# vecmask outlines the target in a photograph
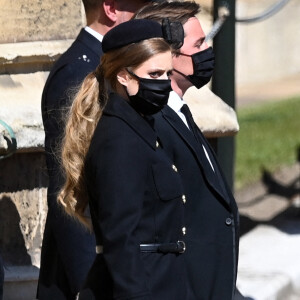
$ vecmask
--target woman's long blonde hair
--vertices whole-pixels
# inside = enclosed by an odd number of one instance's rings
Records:
[[[117,75],[123,68],[135,68],[156,54],[164,53],[171,50],[169,45],[161,38],[152,38],[117,49],[108,52],[103,55],[100,63],[95,72],[89,74],[85,79],[75,97],[69,113],[66,125],[64,138],[62,144],[61,157],[62,167],[65,177],[65,183],[58,196],[58,202],[62,204],[66,212],[80,221],[85,225],[90,227],[89,219],[85,216],[85,212],[88,202],[88,193],[86,189],[84,170],[84,164],[86,155],[93,135],[98,122],[101,117],[104,108],[108,100],[108,87],[115,92],[118,84]]]

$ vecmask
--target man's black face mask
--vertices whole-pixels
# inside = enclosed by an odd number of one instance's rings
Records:
[[[193,68],[193,74],[191,75],[186,75],[182,73],[177,70],[174,70],[186,77],[195,87],[199,89],[200,88],[207,84],[210,80],[212,76],[214,69],[214,65],[215,57],[213,51],[213,50],[210,46],[208,49],[198,52],[192,55],[182,54],[184,53],[179,53],[179,55],[181,55],[188,56],[192,58]]]

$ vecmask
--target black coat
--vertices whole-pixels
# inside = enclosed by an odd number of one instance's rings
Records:
[[[91,213],[97,244],[103,246],[103,254],[98,254],[90,272],[84,289],[80,293],[79,299],[90,300],[94,299],[109,300],[115,299],[154,300],[187,300],[189,291],[185,269],[184,254],[141,253],[139,246],[145,243],[169,243],[184,239],[182,228],[185,227],[184,213],[185,206],[182,200],[183,191],[180,177],[174,167],[172,162],[157,143],[157,136],[150,125],[151,121],[147,121],[138,114],[134,110],[125,100],[116,95],[112,95],[98,124],[87,155],[85,172],[89,195]]]
[[[94,236],[90,234],[80,225],[65,215],[58,206],[56,200],[57,192],[61,187],[64,181],[59,167],[59,163],[56,157],[63,133],[66,116],[73,90],[82,82],[86,75],[95,69],[99,63],[102,52],[101,43],[95,38],[83,29],[69,49],[61,56],[52,69],[45,85],[42,97],[42,114],[45,133],[45,145],[47,166],[49,177],[49,184],[47,197],[48,205],[48,212],[42,248],[39,282],[37,295],[38,299],[75,299],[75,296],[79,290],[95,257],[94,249],[95,243]]]
[[[155,115],[155,129],[159,137],[164,150],[175,164],[182,179],[186,201],[186,225],[187,229],[186,240],[187,249],[185,257],[189,279],[193,290],[193,300],[231,300],[235,289],[238,249],[238,234],[239,220],[237,207],[231,192],[226,183],[214,154],[200,130],[197,128],[198,138],[207,149],[215,171],[212,170],[200,144],[180,118],[168,105],[159,113]]]

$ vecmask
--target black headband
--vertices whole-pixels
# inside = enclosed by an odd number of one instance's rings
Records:
[[[102,49],[104,53],[114,49],[120,48],[124,46],[144,40],[159,37],[164,38],[169,43],[176,49],[180,48],[183,43],[184,35],[183,28],[180,22],[171,22],[167,19],[163,19],[163,25],[161,26],[158,22],[150,20],[144,19],[135,19],[120,24],[113,28],[104,35],[102,43]]]

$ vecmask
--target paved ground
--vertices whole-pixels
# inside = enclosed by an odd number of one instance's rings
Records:
[[[262,102],[267,102],[281,100],[300,95],[300,73],[279,80],[268,82],[260,84],[258,83],[239,86],[236,89],[236,108],[252,105],[256,105]]]
[[[274,174],[263,171],[262,180],[235,193],[241,216],[241,229],[240,252],[238,280],[237,284],[243,294],[256,300],[300,300],[300,179],[300,162],[298,161],[293,166],[283,168]],[[237,108],[256,104],[262,101],[275,101],[300,94],[300,76],[295,76],[289,79],[268,84],[244,87],[238,89]]]
[[[264,173],[263,180],[235,193],[236,198],[239,206],[241,217],[241,229],[240,252],[238,280],[237,284],[239,288],[245,295],[250,296],[256,300],[300,300],[300,197],[299,193],[300,185],[300,163],[297,163],[291,167],[284,168],[275,174]]]

